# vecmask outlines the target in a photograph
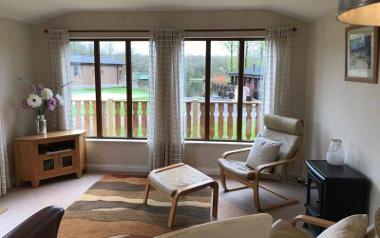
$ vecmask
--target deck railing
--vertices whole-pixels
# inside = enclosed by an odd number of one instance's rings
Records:
[[[236,138],[237,115],[237,102],[226,101],[210,102],[210,131],[209,135],[211,139],[222,140],[230,140]],[[126,116],[127,108],[127,104],[126,100],[114,100],[110,99],[106,101],[102,101],[102,118],[103,136],[108,137],[125,137],[127,134],[127,124],[128,117]],[[200,139],[205,137],[205,102],[195,100],[185,101],[185,119],[186,125],[185,132],[186,138],[193,139]],[[72,105],[73,124],[76,129],[83,129],[87,130],[88,136],[95,136],[97,131],[96,126],[96,105],[95,100],[73,100]],[[244,140],[251,140],[255,138],[260,128],[259,117],[261,108],[261,103],[257,101],[243,103],[243,123],[242,121],[243,131],[242,136]],[[144,100],[141,100],[132,102],[132,133],[134,138],[147,138],[148,109],[148,101]]]

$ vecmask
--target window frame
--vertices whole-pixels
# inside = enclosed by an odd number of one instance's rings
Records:
[[[196,141],[219,142],[252,142],[253,140],[250,141],[242,139],[243,105],[244,62],[245,56],[245,41],[265,41],[265,38],[260,36],[261,37],[240,37],[236,38],[224,37],[205,37],[201,38],[197,37],[191,37],[185,38],[185,41],[206,41],[205,74],[205,127],[204,138],[185,138],[186,141]],[[225,139],[210,139],[210,102],[211,70],[211,41],[238,41],[239,45],[238,60],[239,58],[238,67],[239,78],[238,89],[237,116],[237,129],[237,134],[236,139],[227,140]]]
[[[184,41],[206,41],[205,68],[205,133],[204,131],[205,138],[185,138],[185,140],[190,142],[193,141],[199,142],[203,141],[210,142],[250,142],[252,141],[242,140],[243,91],[244,73],[245,41],[264,41],[265,37],[259,36],[257,37],[185,37]],[[149,38],[145,37],[140,37],[138,38],[70,38],[70,42],[89,41],[94,43],[94,61],[95,83],[96,105],[96,120],[97,127],[96,136],[86,136],[90,139],[104,139],[133,140],[145,140],[148,138],[133,137],[132,112],[132,64],[131,60],[132,56],[131,45],[131,41],[149,41]],[[225,139],[210,139],[210,100],[211,78],[211,41],[239,41],[238,64],[239,77],[238,90],[237,115],[237,135],[236,139],[227,140]],[[127,135],[124,137],[103,137],[101,90],[101,76],[100,53],[100,41],[124,41],[126,45],[126,87],[127,109],[126,113],[127,119]]]

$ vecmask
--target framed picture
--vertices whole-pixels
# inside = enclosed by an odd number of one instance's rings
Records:
[[[369,27],[354,26],[346,28],[346,65],[345,80],[348,81],[368,83],[377,83],[378,74],[379,52],[379,32],[378,28],[374,27]]]

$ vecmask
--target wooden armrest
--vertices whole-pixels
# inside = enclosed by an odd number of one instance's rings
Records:
[[[326,228],[327,228],[335,224],[335,222],[333,222],[326,220],[310,216],[304,215],[299,215],[295,217],[291,222],[292,225],[295,226],[297,222],[303,222],[321,227]]]
[[[293,162],[293,159],[287,159],[279,161],[278,161],[265,164],[261,165],[256,168],[257,174],[261,173],[262,170],[269,168],[278,166],[283,165],[288,163]]]
[[[226,158],[226,157],[230,155],[244,152],[252,150],[251,149],[251,147],[247,147],[247,148],[238,149],[224,152],[222,155],[225,160]]]

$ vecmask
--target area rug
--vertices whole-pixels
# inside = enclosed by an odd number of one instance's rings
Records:
[[[172,231],[167,226],[167,221],[171,203],[166,197],[159,192],[153,189],[149,195],[148,205],[142,204],[146,178],[126,176],[105,175],[87,191],[76,201],[66,209],[59,231],[59,238],[77,237],[86,238],[86,237],[97,238],[139,238],[152,237]],[[200,191],[190,194],[182,199],[179,203],[174,222],[174,229],[178,229],[198,224],[205,223],[210,221],[210,198],[211,192],[208,188]]]

